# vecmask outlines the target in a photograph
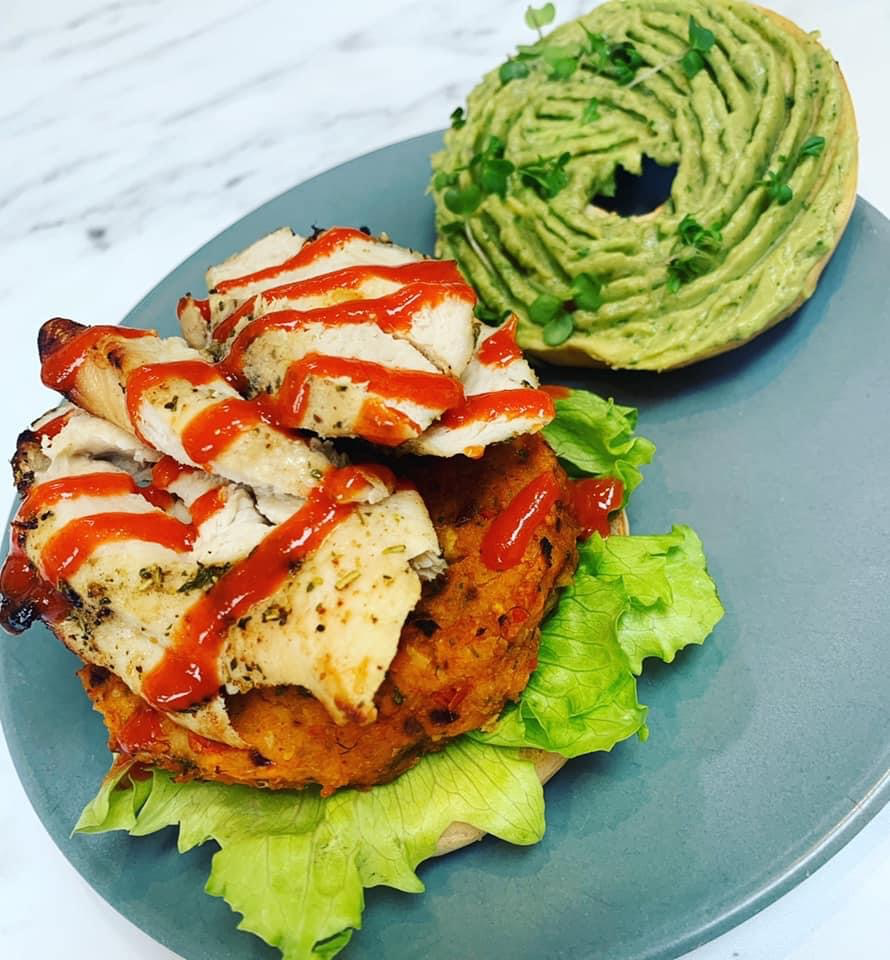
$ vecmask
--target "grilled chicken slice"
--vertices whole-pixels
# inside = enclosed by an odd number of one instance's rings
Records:
[[[299,685],[313,693],[337,721],[371,722],[376,716],[373,697],[397,648],[401,627],[420,596],[420,579],[415,567],[435,568],[440,548],[421,496],[407,489],[374,504],[355,503],[351,493],[358,467],[330,475],[281,522],[274,523],[258,509],[249,489],[163,459],[152,465],[153,484],[144,486],[155,451],[134,445],[131,435],[82,411],[62,411],[67,420],[53,437],[40,436],[39,429],[24,433],[17,455],[25,498],[14,528],[14,548],[34,566],[35,575],[63,594],[72,606],[53,626],[64,642],[84,659],[114,671],[133,690],[185,727],[210,738],[241,745],[229,723],[220,689],[243,692],[258,686]]]
[[[285,426],[310,429],[324,437],[357,436],[386,445],[396,445],[419,434],[447,409],[460,403],[464,395],[457,379],[444,373],[410,342],[390,332],[389,324],[409,326],[412,315],[447,313],[455,301],[465,304],[470,321],[472,305],[467,305],[463,291],[442,290],[440,302],[420,304],[424,297],[407,287],[393,296],[400,301],[385,303],[390,299],[358,301],[305,311],[288,310],[265,314],[246,326],[234,340],[222,365],[248,394],[272,393],[277,399],[276,414]]]
[[[209,350],[246,394],[275,394],[278,414],[285,425],[310,429],[324,437],[355,436],[417,453],[446,457],[462,454],[478,458],[488,445],[541,429],[554,416],[554,409],[516,343],[515,317],[501,327],[480,332],[472,312],[476,297],[448,262],[412,259],[398,266],[368,261],[376,247],[381,253],[399,250],[354,230],[335,227],[304,246],[290,261],[255,271],[251,276],[217,281],[208,306],[196,302],[180,305],[183,329],[197,328],[190,339]],[[458,397],[455,384],[403,375],[408,371],[459,377],[463,395]]]
[[[400,247],[382,238],[374,238],[358,229],[337,227],[325,231],[306,243],[292,256],[283,262],[268,260],[261,266],[236,277],[220,278],[217,271],[208,271],[208,283],[211,326],[214,327],[224,320],[246,300],[265,289],[306,279],[348,267],[360,265],[398,266],[424,259],[422,255],[406,248]],[[253,258],[259,264],[259,258]]]
[[[211,290],[221,283],[226,283],[250,274],[286,263],[300,251],[306,242],[306,238],[297,234],[289,227],[283,227],[261,238],[242,250],[228,258],[220,264],[212,266],[206,271],[205,278],[207,288]]]
[[[539,388],[538,380],[516,343],[516,320],[514,316],[499,328],[485,328],[479,339],[474,355],[461,376],[465,397],[463,404],[448,411],[422,435],[406,445],[406,449],[419,454],[448,457],[460,454],[477,459],[488,445],[540,430],[554,418],[555,410],[551,398]]]
[[[322,233],[284,264],[272,265],[244,277],[217,281],[208,305],[187,298],[180,302],[180,322],[191,342],[208,350],[247,395],[274,394],[279,400],[275,413],[283,425],[311,430],[325,437],[356,436],[393,447],[416,437],[448,409],[462,402],[463,394],[457,379],[472,357],[478,326],[474,316],[475,295],[451,263],[419,258],[416,254],[352,229],[336,228]]]
[[[307,311],[320,318],[322,308],[335,308],[328,324],[349,322],[347,318],[362,315],[394,337],[407,341],[444,373],[458,377],[471,359],[478,325],[473,314],[475,294],[462,279],[451,261],[424,260],[399,267],[367,266],[349,267],[306,280],[271,288],[250,298],[212,331],[211,348],[217,359],[225,355],[244,330],[261,326],[264,315],[286,311]]]
[[[213,289],[215,285],[262,269],[276,266],[288,260],[296,254],[306,242],[306,238],[296,234],[292,229],[285,227],[265,236],[220,264],[210,267],[205,274],[207,289]],[[184,337],[190,345],[198,349],[205,349],[209,346],[210,324],[210,308],[208,299],[198,299],[187,293],[180,301],[177,310]]]
[[[170,455],[178,461],[272,493],[304,497],[333,466],[320,446],[276,428],[265,420],[259,407],[243,399],[215,368],[179,338],[162,339],[148,332],[115,327],[86,327],[58,317],[42,326],[39,343],[44,383],[59,390],[80,407],[136,435],[162,453]]]

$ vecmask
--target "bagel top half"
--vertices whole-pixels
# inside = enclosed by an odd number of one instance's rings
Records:
[[[439,256],[454,257],[489,309],[518,313],[521,346],[554,363],[660,370],[682,366],[741,345],[785,317],[809,297],[848,220],[856,196],[857,134],[851,100],[838,66],[818,39],[776,14],[744,3],[721,0],[611,0],[517,53],[515,77],[495,68],[470,94],[464,121],[446,133],[444,149],[433,158]],[[639,175],[645,158],[676,170],[668,198],[654,210],[639,216],[621,216],[592,201],[614,194],[618,170]],[[684,67],[692,22],[714,36],[692,77]],[[506,180],[482,181],[485,150],[508,163]],[[475,210],[455,209],[448,192],[472,190],[475,183],[482,196]],[[556,167],[566,174],[554,195],[533,175]],[[680,225],[688,217],[710,233],[699,249]],[[549,330],[535,306],[544,296],[561,322]],[[578,298],[578,279],[595,285],[599,297]],[[631,60],[631,74],[612,67]]]

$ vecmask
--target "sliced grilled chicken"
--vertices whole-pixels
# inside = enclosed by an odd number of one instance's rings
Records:
[[[333,465],[320,447],[268,424],[259,406],[242,398],[213,365],[178,338],[162,339],[151,333],[115,327],[86,327],[58,317],[42,326],[39,341],[44,383],[59,390],[80,407],[140,437],[155,449],[180,461],[269,492],[304,497]]]
[[[350,466],[333,473],[281,522],[274,524],[258,510],[248,489],[163,459],[153,465],[151,486],[140,485],[155,451],[134,445],[129,433],[75,410],[57,434],[45,440],[32,430],[19,449],[27,494],[14,529],[14,545],[44,580],[67,597],[71,609],[53,625],[67,645],[86,660],[111,669],[134,691],[193,731],[231,744],[241,743],[228,723],[221,687],[233,692],[273,684],[300,685],[314,693],[336,720],[374,720],[373,697],[396,650],[403,622],[421,595],[416,565],[430,570],[440,556],[435,532],[419,494],[405,490],[374,504],[355,503],[355,490],[374,468]]]
[[[338,721],[372,722],[377,716],[373,698],[397,649],[402,626],[420,598],[420,579],[409,561],[438,553],[438,541],[419,493],[404,490],[375,505],[358,505],[324,540],[280,589],[255,607],[255,613],[233,633],[231,648],[238,663],[227,681],[242,691],[256,685],[298,684],[309,689]]]
[[[362,263],[372,255],[376,242],[359,231],[336,227],[306,245],[291,260],[244,277],[219,282],[208,307],[194,303],[183,306],[182,326],[205,329],[192,338],[209,349],[245,393],[276,395],[278,415],[286,425],[310,429],[324,436],[356,436],[426,455],[480,457],[486,446],[541,429],[554,416],[554,408],[515,342],[516,320],[480,334],[472,310],[475,298],[467,284],[454,277],[454,264],[416,259],[395,267]],[[444,382],[423,384],[402,375],[407,371],[434,372],[461,378],[462,400]],[[340,268],[316,276],[313,269],[334,264]],[[349,267],[339,264],[352,256]],[[417,353],[433,366],[424,366]],[[404,341],[401,350],[392,341]],[[417,354],[404,350],[408,343]]]
[[[211,340],[210,309],[208,300],[195,298],[189,293],[180,298],[177,307],[177,315],[181,331],[185,340],[189,346],[203,352],[213,352],[213,341]]]
[[[283,227],[261,238],[217,265],[211,266],[206,272],[205,277],[207,289],[211,290],[221,283],[226,283],[255,272],[286,263],[302,249],[306,242],[306,238],[297,234],[289,227]]]
[[[424,260],[398,267],[372,266],[349,267],[306,280],[271,288],[251,297],[214,329],[209,346],[216,358],[223,356],[237,337],[248,327],[258,324],[265,314],[284,311],[311,311],[320,317],[320,309],[341,305],[329,322],[344,322],[342,317],[362,314],[395,337],[408,341],[444,373],[458,377],[471,358],[475,342],[477,323],[473,314],[475,295],[462,279],[451,261]],[[189,324],[188,314],[180,313],[181,324]]]
[[[463,395],[459,381],[444,374],[414,346],[379,327],[367,305],[378,301],[359,301],[311,311],[284,311],[266,314],[245,328],[234,341],[223,366],[248,394],[273,394],[276,417],[286,426],[307,428],[325,437],[356,436],[385,445],[396,445],[417,436],[447,409],[461,402]]]
[[[361,265],[398,266],[423,259],[422,255],[379,238],[371,237],[362,231],[351,228],[336,227],[322,232],[314,239],[304,244],[293,256],[281,263],[267,259],[263,265],[235,277],[220,278],[218,272],[208,272],[208,283],[211,324],[214,328],[249,298],[265,289],[310,278],[346,267]]]
[[[78,409],[70,408],[43,417],[20,436],[15,460],[25,500],[13,527],[13,554],[24,556],[33,564],[27,577],[32,589],[42,580],[62,590],[69,604],[67,614],[50,624],[66,645],[82,658],[113,670],[138,694],[145,671],[159,658],[173,625],[191,601],[177,587],[200,572],[199,562],[218,563],[260,541],[268,527],[258,514],[252,524],[236,523],[235,533],[210,542],[200,524],[193,525],[187,504],[167,496],[164,511],[145,497],[159,494],[139,484],[148,480],[155,451],[139,443],[128,432]],[[176,717],[177,722],[208,737],[238,746],[242,742],[229,724],[222,699],[217,695]],[[74,569],[95,538],[100,539],[105,525],[105,543]],[[205,542],[185,558],[182,548],[190,535]],[[231,486],[235,494],[230,511],[240,501],[241,508],[251,503],[244,490]],[[162,568],[170,573],[166,599],[158,600],[163,583]],[[157,540],[136,538],[140,526]],[[41,430],[62,420],[61,426],[44,434]]]
[[[265,268],[277,266],[294,256],[306,242],[306,238],[295,234],[291,228],[284,227],[265,236],[220,264],[211,267],[206,271],[205,278],[208,289],[212,289],[215,285]],[[184,337],[189,344],[197,349],[205,349],[209,346],[210,324],[210,305],[208,300],[196,298],[187,293],[179,302],[177,312]]]
[[[515,316],[498,328],[486,328],[481,335],[473,357],[461,376],[465,397],[463,404],[448,411],[418,438],[408,443],[406,449],[419,454],[447,457],[462,454],[472,458],[481,456],[486,446],[524,434],[537,432],[553,419],[555,411],[551,398],[543,391],[538,389],[538,381],[515,341],[516,321]]]

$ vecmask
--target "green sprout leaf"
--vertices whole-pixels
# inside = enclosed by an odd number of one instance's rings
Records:
[[[582,49],[579,44],[557,45],[545,45],[537,44],[531,47],[518,47],[520,56],[530,62],[536,60],[542,61],[551,68],[550,79],[565,79],[571,76],[578,68]]]
[[[593,66],[600,68],[599,72],[603,72],[601,68],[607,64],[609,56],[610,45],[605,35],[591,32],[583,24],[579,24],[586,35],[587,44],[586,51],[593,61]]]
[[[481,301],[478,301],[474,308],[474,314],[480,321],[488,326],[496,327],[499,326],[511,315],[512,311],[508,309],[498,311],[489,307]]]
[[[566,311],[560,311],[556,316],[545,325],[542,331],[542,340],[549,346],[558,346],[567,340],[572,334],[574,330],[574,325],[571,317]]]
[[[466,117],[464,109],[459,106],[453,110],[450,116],[451,125],[452,129],[460,129],[464,127],[466,123]]]
[[[455,214],[463,216],[473,213],[478,207],[482,199],[482,191],[475,183],[471,183],[464,188],[450,187],[444,192],[443,199],[446,207]]]
[[[643,64],[643,60],[632,43],[626,41],[611,46],[608,55],[608,67],[602,72],[614,79],[620,85],[627,85],[632,82],[638,69]]]
[[[545,158],[541,157],[533,163],[520,166],[517,170],[524,184],[531,187],[544,199],[553,199],[568,183],[568,175],[566,167],[571,155],[567,152],[557,157]]]
[[[540,326],[544,326],[556,317],[559,312],[563,309],[563,302],[558,298],[550,294],[543,293],[539,295],[531,304],[529,308],[529,316],[532,322]]]
[[[693,49],[686,52],[681,59],[681,67],[685,75],[690,79],[696,75],[704,66],[705,62],[703,57],[699,51]]]
[[[676,293],[681,286],[693,280],[710,272],[714,265],[713,258],[702,252],[694,252],[683,256],[673,257],[668,266],[668,276],[667,287],[670,293]]]
[[[691,79],[703,69],[706,63],[704,55],[711,50],[715,42],[715,36],[713,32],[699,24],[694,17],[690,15],[688,26],[688,47],[682,54],[671,58],[648,70],[635,81],[651,80],[665,69],[679,62],[680,66],[687,78]]]
[[[588,311],[595,311],[602,305],[602,285],[599,279],[588,273],[583,273],[574,278],[572,286],[572,300],[577,308]]]
[[[793,192],[790,186],[786,183],[781,183],[775,195],[775,199],[780,206],[788,204],[793,197]]]
[[[470,162],[470,172],[484,195],[496,194],[502,198],[506,195],[508,179],[514,170],[514,165],[504,158],[505,144],[500,138],[491,135],[482,151],[475,155]]]
[[[484,194],[496,194],[503,198],[506,194],[508,178],[515,168],[512,163],[501,158],[491,158],[480,165],[479,176],[479,183]]]
[[[715,43],[715,36],[713,32],[708,29],[701,26],[693,16],[689,16],[689,22],[688,35],[690,47],[694,52],[707,53]]]
[[[781,206],[785,205],[790,202],[793,196],[793,192],[787,181],[788,176],[790,176],[790,170],[787,170],[787,164],[786,162],[778,172],[772,171],[768,171],[764,178],[759,185],[764,186],[770,199]]]
[[[556,12],[555,5],[549,2],[538,8],[530,6],[526,9],[525,16],[525,21],[529,28],[536,30],[542,37],[541,28],[548,25],[553,22]]]
[[[824,137],[816,135],[810,135],[804,141],[791,158],[779,156],[780,167],[778,171],[768,171],[759,185],[765,188],[769,198],[780,206],[787,205],[793,197],[793,192],[788,182],[792,174],[804,157],[820,157],[826,147],[826,141]]]
[[[722,234],[717,224],[707,229],[700,224],[693,216],[686,214],[678,226],[677,232],[682,242],[705,252],[715,253],[722,247]]]
[[[600,119],[599,107],[600,105],[598,99],[594,97],[585,105],[580,118],[582,123],[590,123]]]
[[[669,293],[676,293],[682,285],[708,273],[715,267],[723,244],[722,234],[717,223],[706,229],[693,216],[686,214],[678,225],[677,232],[681,248],[668,264],[666,285]]]
[[[447,237],[465,236],[465,223],[461,219],[443,224],[438,228],[440,233]]]
[[[550,76],[554,79],[566,79],[573,75],[578,67],[578,59],[571,57],[564,57],[553,60],[551,64],[552,71]]]
[[[457,185],[458,180],[458,176],[457,172],[438,171],[434,176],[433,181],[433,187],[438,190]]]
[[[823,153],[826,143],[825,137],[813,135],[805,140],[798,152],[798,157],[801,158],[806,156],[813,157],[818,157]]]
[[[527,64],[521,60],[511,59],[502,65],[499,70],[499,77],[502,83],[505,84],[515,79],[523,78],[529,75],[530,70]]]
[[[643,60],[630,40],[612,44],[605,35],[589,31],[584,25],[580,25],[586,36],[586,44],[583,49],[586,59],[586,64],[595,72],[614,79],[621,85],[627,85],[632,81]]]

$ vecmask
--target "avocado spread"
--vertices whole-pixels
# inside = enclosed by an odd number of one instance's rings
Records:
[[[432,160],[439,256],[454,258],[479,295],[478,315],[492,324],[515,311],[521,346],[552,362],[661,370],[687,364],[742,344],[792,312],[810,295],[847,222],[855,196],[858,139],[849,95],[837,66],[818,40],[777,15],[745,3],[710,0],[612,0],[529,45],[484,78],[454,115],[442,149]],[[640,175],[645,159],[676,170],[668,198],[649,213],[624,217],[592,202],[615,194],[617,173]]]

